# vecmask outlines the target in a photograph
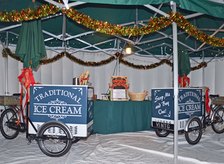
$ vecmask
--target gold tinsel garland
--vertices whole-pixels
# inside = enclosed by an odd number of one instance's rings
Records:
[[[87,15],[83,14],[72,8],[71,8],[67,10],[63,10],[63,11],[69,18],[86,27],[96,31],[99,32],[111,35],[133,36],[135,36],[144,35],[155,32],[168,26],[172,23],[167,17],[154,18],[150,20],[147,26],[139,27],[130,27],[118,25],[114,25],[110,23],[92,19]]]
[[[29,9],[24,9],[20,11],[2,12],[0,10],[0,21],[3,22],[17,22],[28,21],[38,19],[49,16],[49,15],[53,15],[60,11],[60,9],[59,8],[55,6],[50,4],[51,5],[44,4],[35,9],[27,8]]]
[[[148,25],[140,27],[128,27],[117,25],[110,24],[110,23],[92,19],[92,18],[87,15],[83,14],[72,8],[68,9],[62,8],[62,12],[66,14],[69,18],[86,27],[92,29],[96,31],[110,35],[117,35],[130,36],[145,35],[150,33],[155,32],[170,25],[172,22],[176,22],[178,26],[184,30],[190,35],[201,41],[213,46],[224,47],[224,39],[223,39],[208,35],[205,33],[197,29],[197,28],[184,18],[184,16],[179,13],[170,13],[170,17],[164,17],[154,18],[150,19]],[[49,5],[45,4],[40,6],[36,9],[32,9],[30,8],[19,11],[4,12],[0,12],[0,21],[5,22],[19,22],[31,20],[38,19],[54,14],[55,14],[61,10],[59,8],[51,4]]]
[[[66,14],[69,18],[86,27],[94,30],[99,32],[111,35],[117,35],[130,36],[145,35],[150,33],[155,32],[170,25],[172,22],[176,22],[179,27],[186,31],[185,32],[194,37],[202,42],[204,42],[213,46],[217,46],[222,47],[224,46],[224,40],[213,36],[208,35],[205,33],[199,30],[182,16],[180,13],[170,13],[170,18],[166,17],[154,18],[150,19],[148,25],[140,27],[128,27],[117,25],[110,24],[110,23],[92,19],[87,15],[81,13],[74,9],[70,8],[71,9],[62,9],[62,12]],[[0,22],[19,22],[26,21],[43,18],[44,17],[55,14],[61,10],[53,5],[42,5],[35,9],[30,8],[21,10],[20,12],[16,11],[8,12],[0,12]],[[52,63],[60,59],[65,56],[69,58],[71,61],[87,66],[98,66],[103,65],[109,63],[119,57],[119,62],[130,67],[138,69],[150,69],[155,68],[163,64],[167,64],[172,66],[172,63],[168,60],[164,59],[157,63],[149,65],[136,65],[127,61],[122,58],[122,54],[118,53],[115,54],[116,57],[111,57],[105,60],[98,62],[87,62],[79,59],[66,52],[63,52],[50,59],[44,59],[39,62],[42,64],[47,64]],[[10,51],[10,49],[3,49],[3,56],[7,57],[8,55],[17,60],[21,62],[21,59]],[[191,68],[192,71],[208,66],[206,62],[202,62],[197,66]]]
[[[218,47],[224,47],[224,39],[222,39],[212,36],[208,35],[205,33],[197,29],[197,28],[184,18],[184,16],[179,13],[173,13],[169,14],[171,15],[170,19],[174,22],[176,22],[179,27],[184,30],[185,30],[185,32],[192,36],[194,36],[196,39],[206,43],[213,46]]]
[[[96,62],[84,61],[73,56],[70,53],[66,52],[62,52],[51,58],[46,59],[42,59],[40,62],[41,65],[49,64],[55,62],[59,60],[65,56],[71,60],[72,61],[81,65],[87,66],[91,66],[93,67],[105,65],[117,59],[119,60],[119,62],[125,65],[136,69],[140,69],[144,70],[153,69],[163,64],[166,64],[172,67],[173,64],[167,59],[162,59],[160,62],[151,64],[149,65],[137,65],[133,63],[127,61],[122,58],[123,56],[123,54],[118,52],[112,56],[107,59]],[[22,62],[22,61],[16,54],[12,53],[10,49],[8,48],[4,48],[2,51],[2,53],[3,57],[7,57],[9,56],[17,60]],[[191,66],[191,71],[193,71],[199,69],[203,67],[207,67],[207,63],[205,62],[201,62],[198,66],[192,67]]]

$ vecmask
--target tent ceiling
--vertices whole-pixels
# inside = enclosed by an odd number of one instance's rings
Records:
[[[148,56],[157,55],[172,55],[172,26],[170,26],[154,33],[142,36],[135,37],[131,36],[126,37],[120,36],[114,36],[108,35],[91,30],[71,20],[61,13],[42,19],[42,26],[46,47],[50,49],[56,49],[54,47],[65,49],[73,52],[84,51],[94,52],[95,51],[105,53],[112,56],[116,51],[121,52],[127,44],[132,44],[134,51],[133,55],[144,55]],[[68,5],[96,20],[106,21],[113,24],[117,24],[125,26],[136,26],[140,27],[147,24],[151,18],[163,16],[167,16],[170,11],[171,13],[170,3],[165,3],[149,5],[111,5],[69,1]],[[224,38],[224,19],[210,16],[183,9],[178,7],[177,11],[200,30],[210,35],[220,38]],[[183,30],[178,28],[178,47],[180,51],[188,51],[191,57],[214,56],[223,56],[224,49],[221,47],[213,47],[200,41],[184,32]],[[21,23],[12,23],[0,22],[0,39],[3,44],[17,45],[18,37],[20,31]],[[24,0],[19,3],[15,0],[8,1],[0,0],[0,11],[10,11],[15,10],[19,11],[30,6],[31,0]],[[36,5],[38,6],[42,4],[49,3],[62,7],[66,6],[62,3],[50,0],[36,0]]]

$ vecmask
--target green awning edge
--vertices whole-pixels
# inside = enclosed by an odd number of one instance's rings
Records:
[[[211,0],[173,0],[173,2],[176,2],[179,6],[180,4],[180,8],[196,12],[205,14],[210,15],[215,17],[224,18],[224,13],[223,15],[224,7],[224,3],[221,3],[215,2]],[[172,2],[169,0],[81,0],[81,2],[94,3],[102,4],[119,5],[138,5],[157,4]],[[69,0],[72,1],[77,1],[75,0]]]

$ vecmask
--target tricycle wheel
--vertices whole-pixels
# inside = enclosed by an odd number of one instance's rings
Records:
[[[202,135],[202,124],[200,119],[196,117],[192,118],[187,124],[187,130],[185,132],[185,136],[186,140],[189,144],[193,145],[197,144],[200,140]]]
[[[47,155],[47,156],[56,157],[62,156],[66,154],[70,149],[72,144],[72,136],[68,127],[64,124],[60,122],[56,121],[51,121],[42,125],[38,131],[37,136],[37,140],[39,147],[43,153]]]
[[[167,137],[169,135],[170,131],[162,129],[157,129],[159,128],[155,129],[155,132],[158,137]]]
[[[17,137],[19,133],[18,126],[16,123],[16,122],[18,119],[16,112],[11,108],[7,108],[9,109],[5,109],[1,115],[0,122],[0,129],[3,136],[7,139],[13,139]]]
[[[212,116],[213,120],[212,118],[212,125],[211,123],[212,128],[216,133],[220,134],[224,132],[224,108],[222,107],[220,107],[220,108],[216,110],[213,117]]]

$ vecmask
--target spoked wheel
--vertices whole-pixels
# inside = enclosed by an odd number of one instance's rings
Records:
[[[16,113],[12,108],[7,108],[9,109],[5,109],[1,115],[0,122],[0,129],[3,136],[7,139],[13,139],[17,137],[19,133],[19,131],[17,127],[16,126],[16,120],[18,120],[18,117]]]
[[[221,107],[215,111],[213,118],[212,123],[211,125],[213,130],[217,133],[219,133],[219,134],[224,132],[224,108],[222,107]]]
[[[158,137],[167,137],[168,136],[170,132],[166,130],[162,129],[157,129],[159,128],[155,129],[155,132]]]
[[[60,122],[55,121],[51,121],[46,123],[41,126],[37,134],[38,138],[37,142],[38,142],[39,147],[43,153],[49,156],[53,157],[57,157],[62,156],[67,153],[70,149],[72,144],[72,136],[67,126],[64,124]]]
[[[185,137],[188,143],[192,145],[193,145],[197,144],[200,140],[202,136],[202,123],[200,119],[196,117],[194,117],[194,119],[193,117],[187,125],[187,129],[189,130],[185,131]]]

